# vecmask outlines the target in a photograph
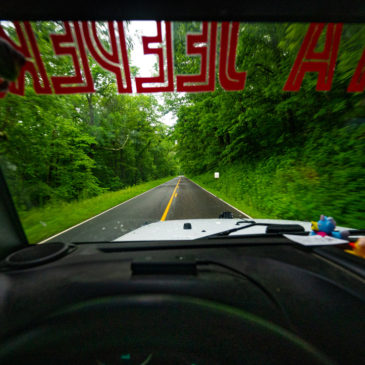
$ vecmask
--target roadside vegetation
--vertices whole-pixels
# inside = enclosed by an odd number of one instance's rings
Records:
[[[341,224],[357,228],[365,228],[365,93],[348,93],[347,88],[365,46],[365,34],[361,25],[344,25],[331,91],[325,92],[316,91],[317,73],[307,73],[299,92],[284,92],[283,88],[302,42],[308,28],[306,24],[252,24],[241,24],[236,63],[237,70],[248,72],[244,91],[226,92],[217,86],[215,92],[198,94],[188,94],[183,97],[166,96],[166,104],[175,111],[178,119],[175,128],[175,137],[178,141],[177,154],[181,164],[182,172],[206,188],[254,217],[308,220],[318,220],[320,214],[331,215]],[[189,74],[197,73],[199,64],[186,62],[186,54],[176,52],[180,47],[183,38],[175,37],[175,62],[180,73],[190,64]],[[323,48],[325,36],[319,39],[318,52]],[[219,171],[222,176],[216,181],[213,177],[214,171]],[[174,25],[181,31],[174,33],[179,35],[187,25]]]
[[[324,169],[320,170],[310,161],[300,161],[288,155],[281,155],[279,163],[276,156],[253,164],[236,163],[230,166],[219,166],[217,170],[221,173],[219,179],[214,179],[214,171],[190,177],[193,181],[247,214],[254,218],[267,218],[288,219],[309,221],[318,220],[322,213],[336,218],[337,224],[349,227],[360,228],[365,227],[365,215],[363,203],[365,198],[363,187],[362,172],[357,166],[353,166],[350,177],[339,170]],[[327,188],[333,186],[333,178],[337,183],[337,188]]]
[[[146,183],[128,187],[118,191],[103,193],[97,196],[87,199],[78,200],[70,202],[56,202],[48,204],[42,207],[38,207],[25,211],[18,212],[29,243],[36,243],[77,224],[104,211],[128,200],[161,184],[173,178],[174,177],[166,177],[166,178],[150,181]]]
[[[92,94],[54,95],[38,95],[34,92],[32,78],[26,73],[25,97],[9,94],[0,100],[0,163],[8,181],[12,195],[18,208],[23,211],[34,207],[40,207],[55,201],[68,201],[95,196],[107,191],[115,191],[133,185],[175,174],[177,167],[171,129],[160,121],[161,115],[156,97],[152,95],[132,95],[118,94],[112,74],[102,69],[91,57],[89,61],[96,91]],[[62,31],[61,22],[38,22],[32,24],[47,72],[53,75],[66,75],[75,72],[71,57],[54,57],[49,34]],[[15,29],[7,21],[2,27],[17,40]],[[105,32],[105,25],[99,29],[101,33]],[[129,47],[133,47],[129,38]],[[106,43],[107,48],[107,38],[102,38]]]
[[[176,174],[177,166],[175,147],[171,128],[162,123],[157,98],[152,95],[118,95],[114,77],[100,67],[90,58],[90,66],[95,85],[96,92],[92,94],[56,95],[38,95],[34,92],[32,78],[26,72],[25,97],[9,94],[0,99],[0,165],[5,175],[14,201],[30,241],[35,242],[77,223],[160,183],[159,179]],[[62,22],[38,22],[32,24],[47,72],[54,75],[71,75],[75,72],[71,57],[54,57],[49,34],[62,31]],[[15,30],[8,21],[2,24],[6,32],[16,40]],[[99,32],[105,34],[105,24],[100,26]],[[108,37],[102,37],[106,46]],[[131,38],[127,46],[132,47]],[[132,66],[132,73],[138,70]]]

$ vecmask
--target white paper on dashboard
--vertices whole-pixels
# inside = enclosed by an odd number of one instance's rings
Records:
[[[349,242],[347,241],[342,239],[338,239],[331,236],[325,236],[323,237],[319,235],[315,235],[307,236],[298,235],[284,234],[285,237],[292,241],[300,244],[306,246],[316,246],[320,245],[325,246],[330,245],[345,244]]]

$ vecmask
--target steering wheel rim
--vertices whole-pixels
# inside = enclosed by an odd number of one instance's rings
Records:
[[[242,310],[215,302],[189,297],[166,295],[132,295],[95,299],[77,304],[53,314],[31,329],[23,331],[3,344],[0,351],[0,363],[29,364],[29,360],[41,364],[89,363],[92,358],[98,359],[108,353],[115,352],[151,351],[163,357],[162,353],[174,353],[189,354],[203,360],[204,364],[288,364],[296,363],[300,359],[301,364],[332,364],[333,362],[305,341],[285,329]]]

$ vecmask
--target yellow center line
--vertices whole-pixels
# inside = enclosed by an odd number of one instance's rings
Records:
[[[167,215],[173,200],[175,196],[176,191],[179,185],[181,179],[180,177],[171,196],[169,201],[163,214],[161,218],[161,221],[165,221]]]

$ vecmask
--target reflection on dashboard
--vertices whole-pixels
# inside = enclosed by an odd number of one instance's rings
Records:
[[[97,359],[96,363],[92,361],[88,363],[94,363],[97,365],[123,365],[121,364],[130,365],[196,365],[208,364],[208,362],[202,359],[198,359],[196,355],[179,353],[169,353],[153,352],[149,353],[141,352],[125,352],[121,354],[107,354],[101,359]],[[209,360],[209,364],[212,364],[211,360]]]

